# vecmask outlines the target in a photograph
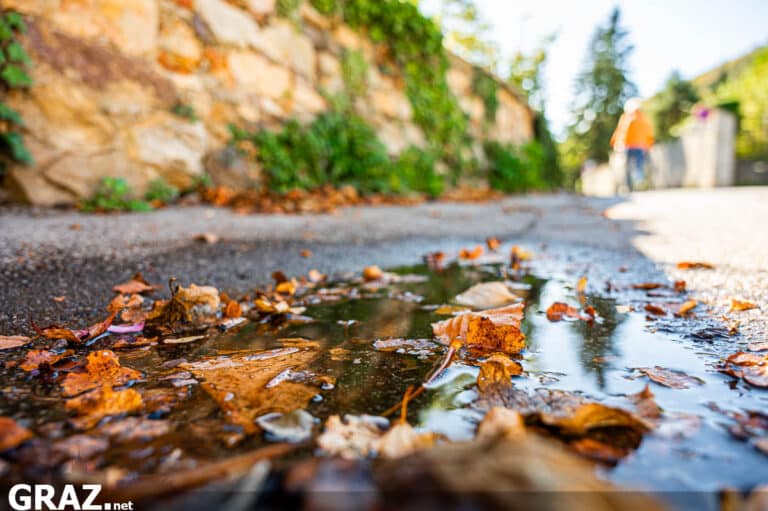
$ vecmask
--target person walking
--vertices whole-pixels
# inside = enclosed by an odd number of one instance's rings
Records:
[[[626,184],[629,191],[636,189],[645,181],[645,165],[648,153],[654,142],[654,137],[652,125],[641,109],[641,98],[631,98],[624,104],[624,111],[611,138],[611,146],[615,152],[625,154]]]

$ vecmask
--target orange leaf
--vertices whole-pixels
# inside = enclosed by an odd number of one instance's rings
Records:
[[[311,250],[305,249],[300,252],[301,257],[305,258],[309,258],[313,255]]]
[[[692,299],[683,303],[678,310],[678,315],[685,316],[689,314],[697,305],[697,301]]]
[[[489,251],[496,251],[499,247],[501,243],[499,239],[495,237],[490,237],[486,239],[486,245]]]
[[[89,429],[94,426],[103,418],[108,416],[134,412],[142,408],[143,402],[141,395],[135,389],[127,389],[115,392],[108,383],[100,387],[92,390],[82,395],[68,400],[65,406],[68,411],[75,411],[79,416],[71,420],[71,424],[80,429]]]
[[[147,292],[152,292],[157,288],[154,286],[149,284],[140,273],[136,273],[129,281],[112,287],[114,291],[121,294],[139,294]]]
[[[0,417],[0,452],[14,448],[29,439],[33,436],[32,432],[20,425],[13,419],[9,417]]]
[[[714,269],[714,266],[711,264],[703,262],[693,262],[685,261],[677,263],[677,268],[682,270],[701,269]]]
[[[46,350],[33,349],[28,351],[24,359],[19,366],[23,371],[32,371],[38,369],[42,364],[51,365],[64,358],[73,354],[72,349],[59,354]]]
[[[666,311],[661,307],[657,305],[653,304],[646,304],[644,308],[646,311],[654,315],[660,316],[664,316],[666,315]]]
[[[587,285],[588,279],[586,276],[582,276],[579,280],[577,284],[577,288],[576,288],[578,293],[584,293]]]
[[[242,313],[242,308],[238,302],[234,300],[228,302],[224,312],[225,317],[230,318],[237,318],[241,317]]]
[[[554,322],[561,321],[564,317],[579,318],[579,313],[577,309],[562,302],[555,302],[546,310],[547,319]]]
[[[674,283],[674,290],[680,293],[684,292],[686,289],[686,281],[684,280],[676,280]]]
[[[664,284],[659,283],[655,283],[645,282],[646,283],[633,284],[632,287],[633,289],[646,290],[652,290],[664,287]]]
[[[480,257],[483,253],[483,247],[479,245],[470,251],[470,250],[465,248],[461,249],[459,254],[459,258],[469,260],[474,260]]]
[[[0,335],[0,350],[12,349],[26,345],[30,342],[30,338],[23,336],[4,336]]]
[[[103,350],[90,353],[87,358],[85,372],[67,374],[62,384],[64,396],[73,396],[95,388],[102,384],[107,384],[117,386],[126,384],[132,380],[137,380],[141,378],[141,373],[133,369],[122,367],[116,354],[109,350]]]
[[[525,336],[519,329],[523,314],[523,304],[515,304],[507,307],[463,314],[432,324],[433,332],[437,340],[443,344],[448,345],[455,341],[460,342],[468,347],[480,349],[486,351],[501,351],[507,353],[517,353],[525,347]]]
[[[366,267],[363,271],[363,278],[367,281],[375,281],[381,279],[383,276],[383,271],[376,265]]]
[[[519,363],[510,359],[506,354],[500,353],[494,353],[483,362],[480,367],[480,371],[477,378],[477,386],[482,393],[498,385],[511,387],[511,377],[522,374],[523,368]]]
[[[729,311],[733,311],[737,312],[749,310],[754,309],[759,307],[756,303],[750,301],[737,299],[732,297],[731,300]]]

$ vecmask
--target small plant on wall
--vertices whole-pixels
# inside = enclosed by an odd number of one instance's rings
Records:
[[[5,99],[9,91],[13,89],[23,89],[31,86],[32,82],[26,70],[30,62],[30,58],[18,40],[18,34],[26,32],[26,26],[21,15],[15,12],[3,11],[0,15],[0,89],[2,90],[0,98],[0,177],[4,172],[7,164],[13,162],[25,164],[32,164],[32,158],[24,143],[23,136],[20,130],[23,126],[23,121],[20,115],[6,103]]]

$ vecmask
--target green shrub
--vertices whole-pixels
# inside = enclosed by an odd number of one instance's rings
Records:
[[[482,99],[484,106],[485,120],[490,123],[494,123],[499,104],[497,93],[499,85],[495,79],[479,68],[475,68],[472,83],[472,89],[473,93]]]
[[[427,194],[431,198],[439,197],[444,192],[445,181],[436,171],[437,155],[432,152],[411,146],[400,154],[392,164],[394,168],[390,175],[390,190],[395,193],[405,193],[413,191]]]
[[[136,199],[130,187],[124,178],[106,177],[101,180],[93,197],[83,202],[80,207],[82,211],[88,212],[101,211],[105,212],[118,211],[150,211],[152,208],[150,204],[144,200]]]
[[[180,193],[179,189],[169,184],[163,178],[158,178],[149,182],[147,190],[144,197],[145,201],[158,201],[167,204],[174,202],[179,197]]]
[[[545,184],[541,177],[544,155],[541,145],[535,140],[519,146],[491,141],[484,144],[484,149],[488,159],[489,173],[489,184],[493,189],[508,193],[523,192],[534,189],[543,188]]]
[[[3,94],[10,89],[22,89],[31,86],[32,82],[25,68],[30,64],[30,59],[25,50],[16,37],[27,30],[22,15],[11,11],[0,12],[0,90]],[[26,147],[21,130],[24,124],[21,115],[0,99],[0,178],[4,172],[7,161],[25,164],[33,164],[33,158]]]

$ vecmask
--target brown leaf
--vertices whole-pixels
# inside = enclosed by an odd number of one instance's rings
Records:
[[[658,419],[661,415],[661,410],[655,400],[655,396],[647,383],[641,392],[627,396],[635,405],[638,414],[642,417],[648,419]]]
[[[654,304],[650,304],[650,303],[645,305],[644,309],[651,314],[658,316],[666,316],[666,312],[661,306]]]
[[[241,426],[244,432],[250,434],[257,430],[254,419],[267,413],[274,412],[285,413],[305,407],[319,390],[316,386],[283,379],[280,383],[268,386],[276,377],[285,371],[296,371],[298,367],[306,366],[320,354],[316,349],[303,349],[294,346],[230,357],[222,356],[192,363],[181,364],[180,367],[191,372],[197,379],[202,380],[201,386],[218,404],[228,422]]]
[[[653,367],[639,368],[637,369],[653,381],[664,386],[677,389],[687,389],[691,385],[701,385],[705,382],[699,378],[687,375],[685,372],[665,368],[658,366]]]
[[[301,250],[300,255],[304,258],[308,258],[312,257],[313,254],[311,250],[305,249],[303,250]]]
[[[66,301],[66,296],[62,295],[60,296],[56,296],[52,298],[52,300],[58,303],[62,303]]]
[[[206,233],[201,233],[194,236],[193,239],[196,241],[202,242],[208,244],[216,244],[219,240],[219,236],[213,233],[205,232]]]
[[[463,314],[432,324],[433,333],[438,341],[448,346],[456,340],[469,347],[489,351],[501,351],[507,353],[517,353],[525,347],[525,336],[519,329],[523,314],[524,304],[516,304],[501,308]]]
[[[642,432],[647,430],[648,426],[630,413],[624,410],[607,406],[594,402],[588,402],[580,405],[567,414],[545,412],[540,414],[541,421],[546,425],[559,428],[565,434],[578,436],[584,435],[590,430],[609,427],[626,428]]]
[[[489,309],[503,306],[518,300],[517,296],[511,293],[509,289],[504,282],[497,281],[495,282],[487,282],[476,284],[454,298],[456,303],[478,309]]]
[[[479,258],[483,253],[483,246],[478,245],[471,250],[464,248],[462,248],[459,253],[459,258],[467,260],[474,260]]]
[[[496,251],[499,247],[501,243],[501,242],[498,238],[494,237],[488,237],[486,240],[486,245],[489,251]]]
[[[768,355],[752,353],[746,353],[741,351],[730,355],[722,366],[717,369],[720,371],[742,379],[753,386],[764,388],[768,388]]]
[[[703,262],[693,262],[685,261],[677,263],[677,268],[682,270],[701,269],[714,269],[714,266],[711,264]]]
[[[240,304],[234,300],[230,300],[227,304],[224,311],[224,316],[228,318],[238,318],[242,316],[242,308]]]
[[[135,389],[129,389],[114,391],[109,383],[104,385],[79,396],[68,400],[65,406],[67,410],[76,412],[78,416],[69,420],[77,429],[89,429],[94,426],[104,417],[130,413],[140,410],[143,405],[142,397]]]
[[[731,298],[730,306],[729,311],[732,312],[737,312],[749,310],[754,309],[759,307],[756,303],[750,301],[733,298]]]
[[[179,323],[184,323],[196,325],[214,322],[221,302],[218,291],[214,286],[199,286],[192,284],[186,288],[181,287],[177,289],[172,298],[154,309],[147,318],[150,323],[161,325],[173,325]]]
[[[113,286],[114,291],[121,294],[133,294],[150,293],[156,290],[156,286],[149,284],[144,278],[141,273],[136,273],[130,280],[124,283]]]
[[[477,386],[480,391],[484,392],[497,385],[506,386],[512,386],[511,380],[512,376],[518,376],[522,374],[523,368],[518,362],[511,360],[505,353],[494,353],[481,364],[477,379]]]
[[[560,321],[566,317],[576,319],[580,317],[578,309],[577,309],[562,302],[555,302],[547,309],[546,314],[548,320],[555,322]]]
[[[0,452],[2,452],[16,447],[32,437],[33,435],[31,431],[20,425],[13,419],[9,417],[0,416]]]
[[[0,336],[0,350],[5,350],[12,349],[23,346],[29,343],[31,339],[25,336]]]
[[[39,331],[38,333],[44,337],[48,339],[56,339],[54,340],[62,339],[75,344],[79,344],[82,342],[81,338],[77,336],[75,332],[69,329],[63,328],[58,328],[55,327],[51,328],[46,328]]]
[[[142,376],[139,371],[121,366],[117,355],[108,349],[90,353],[87,357],[85,372],[67,374],[62,384],[64,396],[73,396],[98,387],[103,384],[107,384],[111,386],[119,386],[127,384],[132,380],[140,380]]]
[[[686,281],[684,280],[676,280],[674,283],[674,290],[680,293],[684,292],[686,289]]]
[[[446,256],[444,252],[437,251],[427,254],[423,257],[426,265],[431,270],[437,272],[441,272],[444,268],[445,260]]]
[[[376,450],[383,459],[396,459],[411,454],[416,451],[432,447],[435,443],[438,437],[435,433],[430,432],[418,433],[408,423],[398,423],[388,430],[376,443]]]
[[[612,465],[617,463],[629,454],[629,449],[615,446],[604,443],[592,438],[581,438],[570,443],[569,447],[579,454],[587,458]]]
[[[632,287],[633,289],[644,290],[652,290],[664,287],[664,284],[659,283],[655,283],[645,282],[646,283],[633,284]]]
[[[37,369],[42,365],[52,365],[58,361],[66,357],[70,356],[74,353],[71,349],[59,354],[52,351],[46,350],[34,349],[28,351],[24,359],[19,366],[23,371],[33,371]]]

